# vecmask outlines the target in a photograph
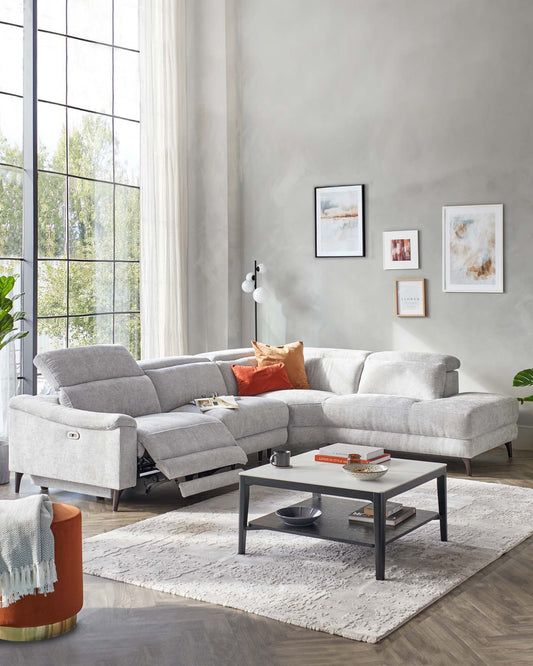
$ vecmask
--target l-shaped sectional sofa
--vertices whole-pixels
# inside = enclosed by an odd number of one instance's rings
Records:
[[[238,468],[247,462],[249,456],[275,447],[305,444],[310,448],[338,441],[383,446],[386,450],[463,459],[470,475],[472,457],[505,443],[510,457],[512,440],[517,436],[518,403],[515,399],[491,393],[458,393],[458,358],[431,353],[304,348],[305,366],[311,390],[283,390],[238,398],[239,410],[216,409],[203,414],[189,401],[202,396],[237,394],[237,386],[231,365],[256,365],[253,349],[247,348],[137,362],[121,345],[99,345],[46,352],[36,356],[35,364],[56,394],[44,396],[17,396],[10,402],[10,468],[15,474],[17,492],[23,474],[29,474],[36,485],[113,498],[113,509],[117,509],[121,490],[137,485],[139,477],[149,484],[157,477],[176,481],[184,497],[237,482]]]

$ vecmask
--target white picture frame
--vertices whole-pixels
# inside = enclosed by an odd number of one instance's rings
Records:
[[[419,257],[418,230],[407,230],[405,231],[389,231],[383,232],[383,266],[384,270],[403,269],[419,269]]]
[[[399,279],[395,280],[395,295],[396,317],[426,317],[426,305],[425,282],[425,278],[416,278],[414,279]]]
[[[503,204],[485,205],[443,206],[443,292],[451,292],[503,293],[504,289],[503,278]]]

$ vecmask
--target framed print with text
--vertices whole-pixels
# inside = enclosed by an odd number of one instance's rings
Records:
[[[425,279],[401,279],[395,280],[395,290],[396,316],[401,317],[426,317]]]

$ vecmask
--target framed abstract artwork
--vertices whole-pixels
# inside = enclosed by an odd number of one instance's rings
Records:
[[[443,292],[472,292],[499,293],[503,292],[503,204],[487,205],[449,206],[443,207]]]
[[[383,267],[385,270],[396,269],[419,269],[418,233],[417,229],[407,231],[395,231],[383,232]]]
[[[401,279],[395,280],[395,292],[396,316],[401,317],[426,317],[425,279],[421,278],[419,279]]]
[[[315,187],[315,257],[363,257],[365,252],[364,241],[363,185],[350,185],[346,186]]]

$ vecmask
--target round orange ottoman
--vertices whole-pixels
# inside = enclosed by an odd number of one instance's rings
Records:
[[[54,586],[54,591],[46,595],[40,594],[26,596],[6,608],[0,608],[0,639],[14,641],[29,641],[55,637],[67,632],[76,626],[77,614],[83,605],[82,543],[81,522],[81,513],[78,508],[63,504],[53,503],[54,518],[51,527],[55,541],[55,561],[58,579]]]

